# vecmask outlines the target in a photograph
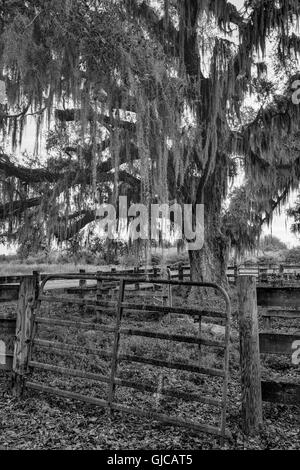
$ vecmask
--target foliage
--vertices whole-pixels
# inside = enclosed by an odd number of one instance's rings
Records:
[[[224,212],[222,220],[222,229],[230,241],[232,247],[238,256],[242,255],[246,250],[251,252],[257,247],[259,238],[261,232],[262,220],[256,208],[254,195],[249,191],[249,187],[245,186],[234,189],[231,195],[228,209]]]
[[[300,264],[300,247],[297,247],[290,249],[287,254],[286,257],[285,261],[288,263]]]
[[[34,0],[30,2],[12,1],[3,6],[1,14],[2,32],[0,39],[0,67],[6,84],[8,103],[1,108],[1,122],[4,134],[11,136],[13,149],[21,138],[27,115],[35,113],[37,124],[37,138],[41,136],[43,125],[52,126],[54,116],[56,120],[55,134],[50,135],[48,149],[56,152],[43,169],[39,157],[33,170],[16,165],[4,152],[0,159],[0,169],[5,173],[1,188],[1,206],[4,233],[18,235],[18,229],[24,222],[30,234],[26,215],[28,211],[43,219],[47,227],[47,237],[55,237],[60,241],[68,240],[96,218],[95,209],[98,202],[115,202],[120,194],[128,194],[130,201],[139,200],[144,202],[176,200],[180,203],[204,203],[206,207],[205,250],[212,256],[214,252],[226,264],[227,239],[220,229],[222,204],[228,193],[228,177],[234,174],[235,159],[241,159],[247,176],[257,189],[259,218],[266,213],[270,222],[273,209],[285,202],[291,189],[299,184],[299,107],[293,104],[291,86],[296,78],[299,38],[294,29],[300,13],[298,0],[263,0],[244,2],[244,9],[238,10],[226,0],[188,1],[88,0],[84,1]],[[252,243],[252,230],[245,227],[233,236],[239,250]],[[245,107],[249,95],[254,96],[260,107],[250,112]],[[275,64],[272,70],[268,70],[267,62]]]
[[[283,242],[277,237],[272,235],[267,235],[260,241],[259,248],[263,251],[274,251],[287,250],[287,245]]]

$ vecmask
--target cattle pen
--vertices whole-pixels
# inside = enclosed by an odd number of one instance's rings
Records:
[[[231,302],[226,291],[215,284],[195,283],[177,278],[169,271],[163,280],[158,269],[138,273],[136,269],[127,272],[58,274],[44,275],[36,272],[31,276],[1,278],[0,302],[17,302],[16,314],[0,316],[0,368],[12,376],[11,393],[21,398],[30,393],[51,394],[67,400],[82,401],[105,409],[110,413],[116,411],[160,422],[172,426],[186,427],[194,432],[213,434],[221,439],[221,443],[232,438],[230,427],[226,423],[230,377]],[[241,403],[240,412],[243,431],[247,435],[253,434],[263,423],[262,403],[266,402],[300,406],[300,384],[295,380],[267,380],[261,377],[261,368],[266,356],[285,356],[293,368],[296,376],[299,365],[300,336],[295,327],[300,317],[300,287],[258,285],[256,277],[244,275],[237,278]],[[200,305],[191,307],[176,306],[176,292],[180,289],[210,289],[220,297],[222,308],[208,309]],[[196,355],[185,357],[186,349],[172,349],[167,359],[132,353],[130,342],[132,338],[172,344],[196,348]],[[209,377],[207,382],[214,387],[203,392],[200,387],[185,391],[173,385],[166,375],[169,370],[182,375],[183,385],[188,373]],[[40,380],[39,373],[60,376],[60,383],[68,377],[81,380],[82,393],[58,387]],[[186,403],[198,403],[207,407],[205,423],[198,423],[196,407],[187,408],[187,415],[178,417],[170,405],[177,400]],[[174,318],[184,322],[191,317],[197,327],[192,334],[171,333],[169,326]],[[293,323],[292,332],[273,332],[271,322],[279,319]],[[88,370],[76,366],[89,354],[101,362],[101,367]],[[207,323],[223,328],[224,334],[222,338],[205,335]],[[140,394],[138,404],[122,392],[125,403],[120,400],[119,389],[130,389]],[[151,367],[153,380],[144,381],[134,367]],[[209,347],[221,361],[211,365],[206,363]],[[78,343],[78,337],[87,333],[93,338],[92,344]],[[94,392],[89,396],[86,386],[87,381],[98,384]],[[169,400],[169,415],[161,411],[161,404],[164,399]],[[74,343],[64,340],[72,329],[77,331]],[[140,315],[138,327],[130,324],[130,317]],[[159,331],[158,324],[161,318],[166,318],[165,330]],[[145,392],[153,398],[151,405],[143,403]],[[69,308],[67,316],[53,314],[62,308]],[[130,369],[130,374],[124,376],[123,363]],[[259,326],[258,311],[262,308],[261,319],[263,330]],[[219,418],[211,413],[211,409],[220,411]],[[48,336],[38,336],[44,327]],[[214,392],[217,380],[220,386],[219,391]],[[70,356],[77,359],[70,367]],[[57,354],[60,359],[58,363],[52,360]],[[74,308],[78,309],[77,315],[71,314]],[[153,321],[147,324],[149,316]]]

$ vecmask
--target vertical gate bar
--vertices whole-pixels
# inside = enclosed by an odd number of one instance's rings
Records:
[[[168,288],[168,305],[169,307],[173,307],[173,295],[172,286],[170,282],[171,280],[171,272],[170,268],[167,268],[168,280],[169,281]],[[169,313],[168,318],[170,324],[171,322],[171,313]]]
[[[86,286],[87,282],[85,279],[80,279],[79,282],[79,287],[82,288]],[[81,274],[86,274],[86,271],[84,269],[80,269],[79,272]]]
[[[202,322],[202,318],[203,317],[199,316],[199,324],[198,333],[198,337],[201,338]],[[201,355],[201,342],[198,346],[198,356],[199,364],[200,366],[202,356]]]
[[[86,288],[87,282],[85,279],[80,279],[79,282],[79,286],[81,290],[80,294],[79,295],[81,299],[85,299],[84,298],[85,295],[83,290],[85,286]],[[79,272],[81,274],[86,274],[86,271],[84,269],[80,269]],[[82,311],[85,314],[87,310],[85,306],[83,306]]]
[[[221,442],[221,446],[223,446],[225,441],[226,433],[226,418],[228,395],[229,369],[230,351],[230,334],[231,312],[231,303],[228,295],[226,291],[223,291],[226,304],[226,318],[225,337],[225,341],[224,364],[224,370],[225,374],[223,382],[222,402],[221,423],[221,435],[222,433]]]
[[[114,338],[113,353],[112,355],[111,374],[109,389],[108,396],[108,405],[110,409],[114,399],[115,391],[115,379],[117,371],[118,365],[119,339],[120,341],[120,330],[123,310],[122,303],[124,299],[125,283],[126,282],[124,278],[121,278],[119,285],[119,295],[116,313],[116,330]]]
[[[102,300],[103,300],[103,289],[104,285],[103,281],[98,279],[101,275],[101,273],[99,270],[97,273],[97,279],[96,297],[96,301],[99,302]],[[96,318],[97,322],[100,321],[101,317],[102,310],[97,304],[96,307]]]

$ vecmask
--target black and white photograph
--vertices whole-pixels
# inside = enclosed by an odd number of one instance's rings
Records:
[[[300,451],[300,0],[0,0],[0,455],[4,457],[10,451],[98,451],[100,465],[142,469],[202,465],[204,455],[232,455],[242,451]]]

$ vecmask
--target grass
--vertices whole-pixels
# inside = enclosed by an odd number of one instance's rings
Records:
[[[84,269],[88,272],[97,272],[95,271],[109,268],[106,266],[93,266],[85,264],[79,264],[75,265],[75,263],[61,264],[25,264],[17,262],[15,263],[0,263],[0,276],[12,276],[32,274],[33,271],[38,271],[42,273],[50,274],[55,273],[68,273],[79,272],[80,269]]]

